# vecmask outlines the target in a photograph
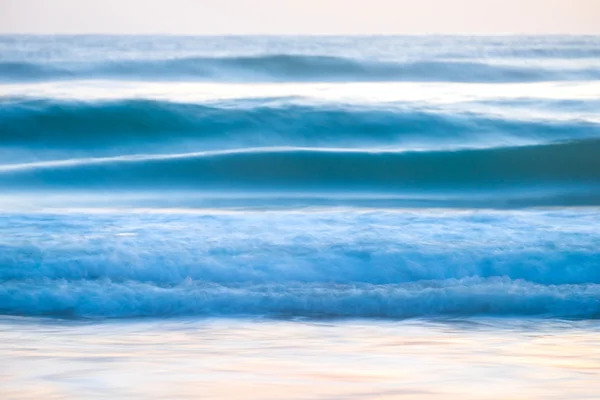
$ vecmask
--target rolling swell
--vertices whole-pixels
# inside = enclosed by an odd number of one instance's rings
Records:
[[[440,190],[444,191],[519,187],[540,188],[558,185],[589,187],[593,193],[600,183],[600,139],[533,146],[451,151],[422,151],[396,152],[334,149],[288,148],[265,148],[164,155],[148,155],[81,159],[0,166],[0,183],[5,189],[72,188],[131,188],[254,189],[283,190],[288,189],[345,191],[350,190],[374,190],[381,192],[411,190]]]
[[[129,147],[141,149],[149,146],[192,141],[219,148],[228,148],[244,146],[384,146],[401,146],[429,148],[444,147],[492,146],[498,143],[532,143],[600,136],[600,124],[578,120],[563,121],[510,119],[469,112],[448,112],[393,105],[370,106],[366,105],[303,105],[285,102],[279,105],[251,104],[235,101],[211,105],[178,103],[148,100],[128,100],[104,102],[92,102],[13,98],[0,102],[0,147],[25,147],[33,149],[94,150]]]
[[[90,62],[38,62],[10,61],[0,63],[0,75],[5,80],[44,80],[109,78],[126,79],[144,79],[226,81],[254,81],[258,82],[279,81],[332,81],[408,81],[455,82],[520,82],[554,80],[587,80],[600,78],[600,71],[596,68],[585,67],[569,69],[503,65],[472,61],[443,60],[397,61],[370,61],[341,57],[314,55],[267,54],[254,56],[204,57],[162,59],[142,59]]]

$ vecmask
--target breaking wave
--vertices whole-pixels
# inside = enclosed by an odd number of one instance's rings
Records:
[[[117,284],[110,282],[53,282],[54,287],[33,282],[5,282],[0,289],[0,313],[12,315],[99,318],[159,317],[178,316],[234,316],[358,318],[402,318],[436,316],[535,316],[559,318],[598,318],[600,314],[600,285],[579,285],[545,286],[507,279],[474,279],[438,281],[398,285],[320,285],[310,284],[272,285],[231,287],[202,283],[197,284],[190,282],[170,288],[135,282]]]
[[[2,216],[2,224],[22,234],[3,236],[0,254],[0,313],[16,315],[45,315],[65,317],[120,318],[148,316],[221,315],[392,318],[439,315],[531,315],[553,317],[600,318],[600,261],[598,251],[597,213],[590,211],[465,212],[461,213],[399,212],[326,211],[313,213],[298,212],[209,214],[55,214]]]

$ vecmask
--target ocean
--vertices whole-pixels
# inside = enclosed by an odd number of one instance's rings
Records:
[[[153,398],[304,399],[600,399],[600,36],[302,36],[0,36],[0,397],[7,399]]]

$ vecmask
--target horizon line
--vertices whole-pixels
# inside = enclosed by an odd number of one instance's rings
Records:
[[[322,33],[185,33],[163,32],[53,32],[6,32],[0,31],[0,36],[161,36],[184,37],[237,37],[241,36],[268,37],[279,37],[283,36],[292,37],[371,37],[375,36],[379,37],[444,36],[448,37],[457,36],[470,36],[487,37],[510,36],[530,37],[547,36],[588,36],[593,37],[600,36],[600,32],[588,33],[543,32],[532,33],[514,32],[496,32],[492,33],[470,32],[434,32],[410,33],[406,32],[390,33]]]

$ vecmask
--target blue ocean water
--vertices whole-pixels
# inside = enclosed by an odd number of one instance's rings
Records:
[[[111,368],[90,373],[95,358],[111,352],[106,343],[134,352],[136,339],[169,338],[170,347],[157,354],[149,352],[131,358],[151,375],[163,371],[165,381],[174,386],[182,375],[173,358],[187,353],[220,362],[226,353],[241,367],[232,376],[245,390],[229,391],[222,371],[206,361],[192,366],[205,375],[203,386],[176,396],[242,398],[247,390],[257,390],[255,398],[280,398],[267,390],[252,363],[263,365],[264,372],[273,360],[297,369],[281,380],[298,398],[596,398],[600,394],[600,38],[595,36],[383,37],[0,36],[0,355],[14,364],[5,374],[8,398],[33,396],[80,398],[101,392],[107,370],[113,385],[106,394],[147,399],[152,393],[124,391]],[[351,370],[332,377],[319,371],[324,386],[312,391],[293,385],[295,379],[315,386],[314,377],[308,378],[304,369],[326,361],[332,371],[344,367],[344,359],[360,362],[361,351],[373,373],[355,390],[338,382],[355,382]],[[28,373],[36,352],[55,354],[56,365],[41,367],[38,373]],[[317,350],[343,340],[348,347],[318,357]],[[437,368],[441,357],[462,367],[452,373]],[[552,365],[555,346],[574,362]],[[412,376],[393,353],[421,366]],[[69,371],[47,383],[48,370],[58,365]],[[553,342],[521,347],[531,337],[552,337]],[[56,338],[35,350],[24,339]],[[478,359],[475,341],[487,349],[490,360]],[[507,340],[513,346],[510,355],[494,350]],[[390,380],[392,371],[411,378],[400,384]],[[495,363],[494,381],[479,363]],[[292,356],[294,348],[314,357],[303,361]],[[441,376],[453,376],[451,381],[438,380],[435,391],[429,383]],[[291,353],[273,353],[269,346],[292,349]],[[535,378],[545,374],[559,378],[551,382]],[[238,331],[246,339],[239,341],[227,337]],[[18,387],[39,386],[40,390],[25,392]],[[469,376],[480,374],[481,388]],[[389,345],[394,336],[405,345]],[[114,367],[126,375],[126,363]]]

